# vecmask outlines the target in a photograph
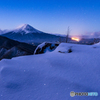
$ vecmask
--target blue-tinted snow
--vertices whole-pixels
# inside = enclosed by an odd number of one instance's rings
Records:
[[[13,58],[12,60],[2,60],[0,63],[0,100],[100,100],[100,96],[96,97],[70,97],[70,93],[71,91],[78,92],[98,92],[99,95],[100,93],[100,48],[98,48],[100,45],[96,45],[90,46],[86,45],[70,44],[62,43],[57,47],[55,51],[52,52],[39,55],[26,56],[22,57]],[[72,52],[70,53],[66,53],[71,46]],[[62,51],[63,53],[58,52],[58,51]]]

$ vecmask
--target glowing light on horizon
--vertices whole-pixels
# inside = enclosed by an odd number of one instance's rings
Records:
[[[81,40],[79,38],[73,37],[71,39],[79,42]]]

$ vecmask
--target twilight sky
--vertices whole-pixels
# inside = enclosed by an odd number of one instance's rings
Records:
[[[87,32],[91,32],[89,33],[95,32],[99,32],[100,30],[100,0],[0,0],[0,29],[13,29],[22,24],[29,24],[35,28],[42,31],[50,33],[55,33],[66,34],[67,28],[69,25],[70,27],[71,33],[69,33],[75,35],[79,34],[83,34]]]

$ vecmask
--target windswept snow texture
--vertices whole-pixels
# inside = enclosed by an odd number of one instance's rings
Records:
[[[37,55],[27,56],[14,58],[10,60],[2,60],[0,63],[0,100],[100,100],[100,95],[96,97],[90,97],[80,96],[70,97],[70,93],[71,91],[78,92],[98,92],[98,94],[100,94],[100,48],[98,48],[100,45],[95,45],[91,46],[85,45],[72,44],[62,43],[57,47],[55,51],[48,53]],[[71,46],[72,52],[70,53],[67,52]],[[64,53],[57,52],[60,51]]]

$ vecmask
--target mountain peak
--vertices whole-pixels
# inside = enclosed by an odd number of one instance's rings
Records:
[[[31,29],[35,29],[33,27],[28,24],[25,24],[18,26],[17,29],[27,30]]]
[[[16,32],[21,32],[22,31],[26,33],[26,34],[29,33],[42,33],[28,24],[24,24],[19,26],[13,31]]]

